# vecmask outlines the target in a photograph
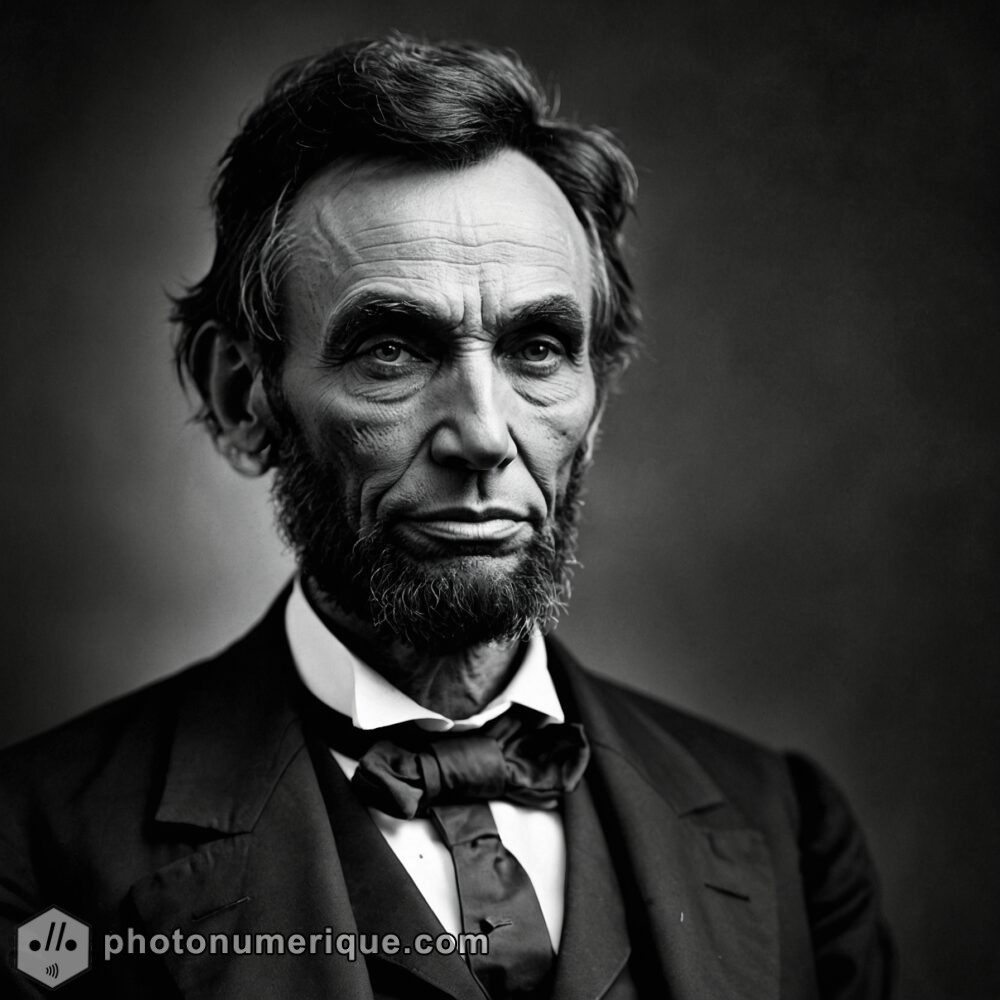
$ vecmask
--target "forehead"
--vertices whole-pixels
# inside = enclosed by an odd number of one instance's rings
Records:
[[[455,170],[392,162],[339,163],[313,178],[300,192],[289,215],[293,244],[289,289],[293,308],[302,308],[304,297],[318,312],[348,308],[353,299],[371,292],[420,298],[458,322],[473,312],[484,322],[508,309],[515,309],[533,299],[558,294],[575,297],[583,313],[588,315],[593,278],[588,237],[569,203],[554,181],[537,165],[518,152],[506,150],[483,162]]]

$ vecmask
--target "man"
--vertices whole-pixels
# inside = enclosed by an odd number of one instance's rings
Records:
[[[3,760],[0,908],[8,943],[8,990],[34,996],[38,982],[17,969],[15,928],[52,904],[93,927],[92,969],[66,986],[64,995],[226,997],[752,998],[883,997],[890,991],[889,955],[871,863],[845,803],[811,762],[774,753],[589,674],[547,633],[567,593],[580,488],[610,387],[630,352],[637,315],[620,248],[620,227],[636,193],[632,166],[608,133],[552,118],[536,83],[512,55],[470,45],[430,45],[394,36],[343,47],[284,71],[226,152],[214,191],[218,247],[210,273],[177,302],[178,362],[202,398],[201,417],[223,456],[243,474],[273,473],[280,524],[299,561],[299,573],[259,625],[221,655],[8,753]],[[457,941],[474,933],[480,951],[457,954]],[[424,955],[421,934],[443,944]]]

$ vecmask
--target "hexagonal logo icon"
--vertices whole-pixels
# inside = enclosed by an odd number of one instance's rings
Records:
[[[53,905],[17,928],[17,967],[19,971],[51,989],[56,988],[84,973],[90,967],[90,927]]]

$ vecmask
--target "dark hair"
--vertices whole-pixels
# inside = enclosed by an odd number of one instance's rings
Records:
[[[398,158],[445,167],[470,166],[505,148],[519,150],[544,169],[562,190],[588,234],[597,265],[591,355],[601,391],[628,360],[638,320],[632,285],[623,259],[621,229],[638,187],[633,167],[617,141],[608,131],[555,118],[540,84],[514,53],[470,43],[429,43],[396,33],[382,38],[352,42],[288,66],[279,73],[224,154],[211,194],[216,226],[216,253],[208,275],[175,299],[171,318],[180,326],[174,353],[179,375],[199,383],[196,333],[210,321],[252,341],[269,373],[279,371],[283,351],[280,324],[280,285],[287,259],[288,240],[284,225],[291,203],[307,180],[331,163],[350,158]],[[217,432],[215,417],[204,403],[199,416]]]

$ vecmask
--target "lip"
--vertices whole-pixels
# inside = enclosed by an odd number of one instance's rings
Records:
[[[452,507],[414,514],[405,519],[416,531],[437,539],[456,542],[502,542],[515,536],[528,522],[527,515],[506,508],[492,507],[484,508]]]
[[[486,508],[456,507],[442,508],[426,512],[415,512],[407,516],[407,520],[422,522],[453,522],[480,523],[498,520],[523,521],[528,520],[528,516],[524,513],[501,507],[491,506]]]

